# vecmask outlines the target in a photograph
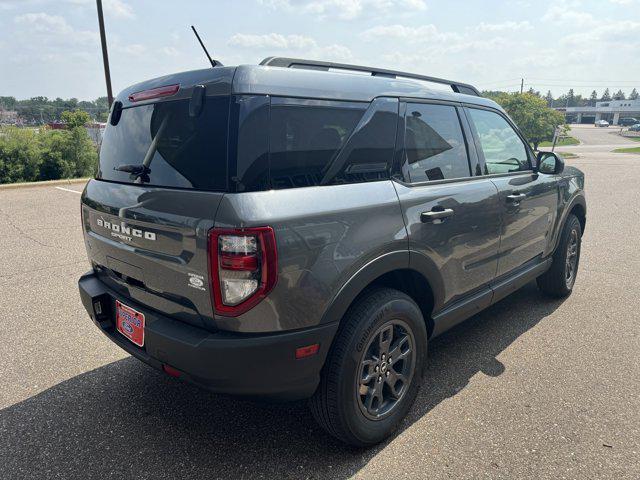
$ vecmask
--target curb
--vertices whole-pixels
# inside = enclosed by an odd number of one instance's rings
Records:
[[[14,183],[4,184],[0,184],[0,191],[5,190],[17,189],[22,188],[32,188],[62,185],[82,184],[87,182],[91,178],[76,178],[72,179],[68,179],[54,180],[34,182]]]

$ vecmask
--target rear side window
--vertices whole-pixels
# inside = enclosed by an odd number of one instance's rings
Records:
[[[406,155],[403,167],[403,174],[411,183],[437,180],[461,178],[470,176],[470,169],[465,141],[456,109],[452,106],[432,104],[407,104],[405,123],[405,149]]]
[[[368,105],[364,103],[342,102],[284,98],[272,98],[271,106],[269,136],[270,156],[270,174],[272,187],[277,189],[320,185],[328,167],[358,123]]]
[[[229,97],[206,97],[203,109],[197,117],[189,117],[189,100],[177,100],[123,109],[121,119],[116,126],[109,124],[106,129],[101,149],[98,178],[125,183],[139,183],[157,186],[223,191],[227,189],[227,145]],[[148,174],[135,176],[115,169],[124,165],[141,165],[148,164]]]
[[[492,111],[470,108],[469,111],[472,122],[478,136],[485,161],[485,174],[497,174],[521,171],[530,169],[528,156],[524,143],[511,126],[502,116]]]

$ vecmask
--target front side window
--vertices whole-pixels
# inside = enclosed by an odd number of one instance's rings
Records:
[[[407,109],[405,123],[405,150],[406,154],[403,169],[404,178],[413,183],[418,182],[470,177],[470,170],[466,145],[457,112],[454,106],[431,104],[407,104]]]
[[[469,108],[471,119],[476,130],[485,161],[485,174],[497,174],[529,170],[530,166],[528,155],[524,143],[504,117],[492,111]]]

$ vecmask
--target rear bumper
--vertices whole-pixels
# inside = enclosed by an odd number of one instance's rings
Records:
[[[162,370],[164,364],[181,371],[181,378],[214,392],[290,400],[305,398],[313,394],[319,382],[319,374],[338,326],[336,323],[293,332],[253,335],[209,331],[178,321],[145,308],[111,290],[91,272],[81,277],[79,281],[79,291],[84,306],[93,321],[107,337],[130,354],[155,368]],[[115,329],[114,322],[115,303],[116,299],[145,314],[145,344],[143,348],[137,347]],[[295,359],[295,348],[320,343],[319,353],[303,359]],[[102,314],[97,314],[95,305],[100,302]]]

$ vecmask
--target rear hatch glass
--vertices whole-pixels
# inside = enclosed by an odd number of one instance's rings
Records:
[[[227,139],[229,104],[229,96],[206,97],[202,111],[195,117],[189,115],[189,99],[176,100],[125,108],[117,125],[108,124],[102,142],[98,178],[103,180],[166,187],[219,191],[225,191],[227,187]],[[149,167],[145,175],[135,175],[115,169],[124,165],[142,165],[143,161]]]

